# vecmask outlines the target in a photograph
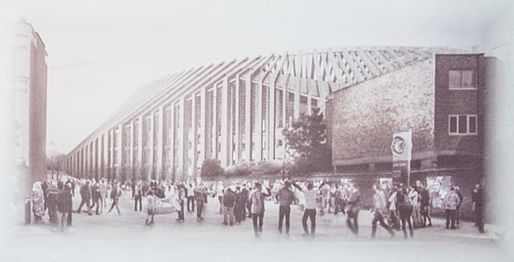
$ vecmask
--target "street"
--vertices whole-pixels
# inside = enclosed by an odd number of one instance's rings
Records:
[[[186,212],[185,223],[176,223],[177,214],[158,215],[153,226],[144,226],[144,212],[134,212],[129,193],[125,193],[120,201],[121,217],[115,212],[89,216],[85,212],[73,215],[73,227],[64,233],[55,232],[52,226],[44,225],[19,226],[18,230],[9,238],[1,255],[1,261],[120,261],[131,259],[198,261],[261,261],[265,260],[280,261],[318,261],[324,258],[350,258],[354,261],[369,261],[374,258],[383,261],[512,261],[507,254],[498,246],[493,233],[479,234],[470,222],[463,222],[460,229],[450,231],[443,228],[444,223],[443,219],[433,218],[433,227],[415,230],[414,239],[405,240],[401,231],[397,232],[394,240],[379,226],[376,240],[370,239],[371,225],[371,214],[366,210],[361,210],[359,215],[360,237],[352,237],[345,223],[344,214],[317,216],[316,238],[312,239],[302,236],[301,212],[297,206],[292,207],[290,236],[282,235],[277,231],[278,219],[278,206],[272,201],[267,201],[262,238],[255,239],[251,223],[248,219],[240,225],[228,226],[222,225],[222,215],[218,214],[218,199],[211,198],[208,203],[204,222],[197,222],[195,213]],[[77,196],[74,200],[74,207],[78,206]]]

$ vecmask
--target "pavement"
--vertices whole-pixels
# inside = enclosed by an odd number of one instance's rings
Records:
[[[353,261],[367,261],[377,259],[381,261],[478,261],[514,261],[510,255],[499,244],[500,229],[487,225],[485,234],[481,234],[472,223],[462,222],[457,230],[446,230],[442,219],[433,218],[433,226],[415,230],[413,239],[404,239],[401,231],[396,231],[396,237],[391,239],[386,231],[379,226],[376,239],[371,239],[371,214],[366,210],[361,210],[359,217],[360,236],[354,238],[345,224],[345,215],[341,214],[335,215],[327,213],[323,216],[317,216],[316,238],[304,237],[301,222],[302,213],[296,205],[291,208],[291,228],[289,236],[278,232],[278,206],[272,201],[267,202],[262,236],[258,240],[254,237],[252,225],[248,219],[239,225],[229,226],[222,225],[223,217],[218,213],[219,205],[217,199],[209,199],[203,221],[197,222],[195,213],[185,212],[185,223],[176,222],[177,214],[156,215],[155,225],[149,226],[144,225],[145,216],[144,212],[135,212],[129,194],[124,194],[120,202],[121,214],[104,212],[100,215],[73,214],[73,226],[63,233],[55,231],[52,225],[18,225],[11,233],[2,247],[6,252],[0,252],[0,261],[123,261],[136,261],[142,259],[157,259],[162,260],[168,258],[190,261],[258,261],[269,260],[302,261],[327,260],[333,258],[347,258]]]

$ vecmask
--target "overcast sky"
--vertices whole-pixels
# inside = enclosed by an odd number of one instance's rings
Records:
[[[35,0],[15,2],[12,16],[25,18],[40,34],[47,46],[48,82],[47,141],[56,145],[57,149],[66,153],[100,125],[130,94],[143,85],[159,77],[195,66],[241,57],[277,52],[359,45],[436,46],[468,49],[481,44],[484,30],[506,7],[508,0],[484,1],[459,0],[455,1],[434,0],[428,1],[280,1],[276,0],[242,1],[195,1],[147,0],[128,4],[127,1],[83,0]]]

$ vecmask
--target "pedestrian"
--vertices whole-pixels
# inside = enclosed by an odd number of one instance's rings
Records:
[[[241,222],[245,220],[246,214],[246,210],[245,210],[247,199],[247,193],[245,196],[244,189],[242,191],[240,186],[238,186],[237,185],[235,194],[236,196],[236,202],[234,207],[234,211],[235,219],[236,224],[240,224]]]
[[[461,206],[463,199],[463,194],[460,188],[461,187],[456,186],[455,189],[455,191],[459,198],[459,205],[458,203],[455,216],[456,224],[458,227],[460,223],[461,210]]]
[[[409,229],[410,236],[412,239],[413,235],[413,226],[411,221],[411,217],[413,212],[413,206],[411,202],[408,197],[408,193],[406,188],[402,187],[397,191],[396,196],[396,200],[398,207],[401,222],[401,226],[404,234],[404,238],[408,237],[406,229],[406,225],[408,225]]]
[[[413,221],[413,225],[416,229],[417,228],[421,227],[422,224],[421,211],[420,197],[417,190],[415,186],[413,186],[409,188],[408,195],[409,198],[413,207],[412,217]]]
[[[34,217],[34,220],[35,224],[39,224],[43,222],[42,218],[45,212],[44,195],[41,182],[38,181],[33,184],[32,190],[32,194],[31,198],[32,202],[32,209]]]
[[[483,215],[484,209],[484,193],[481,185],[480,184],[476,184],[474,189],[472,193],[472,203],[473,201],[472,207],[474,214],[475,222],[475,226],[477,226],[480,233],[484,233],[485,232],[484,227]]]
[[[55,182],[54,181],[50,181],[47,185],[48,185],[47,192],[46,190],[47,197],[46,197],[49,220],[49,223],[53,225],[57,225],[58,221],[57,220],[57,196],[59,192],[58,188]]]
[[[431,201],[430,194],[427,188],[423,186],[423,184],[419,180],[415,183],[417,184],[418,192],[420,196],[420,205],[422,220],[422,226],[424,227],[429,226],[428,227],[432,226],[431,215],[430,216],[431,206]],[[428,221],[428,225],[427,224]]]
[[[344,194],[344,190],[342,185],[336,185],[335,200],[335,204],[334,215],[336,215],[340,212],[345,213],[344,203],[345,199]]]
[[[228,225],[233,226],[234,222],[234,209],[236,202],[236,196],[230,187],[223,190],[225,191],[223,197],[223,218],[224,216],[223,223],[224,225]]]
[[[186,196],[186,189],[184,185],[183,184],[179,184],[175,192],[176,192],[177,201],[180,207],[179,211],[177,212],[178,214],[177,222],[184,222],[185,218],[184,217],[185,208],[184,207]]]
[[[359,206],[360,196],[360,192],[357,185],[350,184],[349,187],[349,194],[347,202],[347,211],[346,209],[347,217],[346,222],[348,227],[351,231],[354,236],[358,236],[359,232],[358,220]]]
[[[455,226],[456,218],[456,211],[457,207],[460,203],[459,197],[455,190],[454,186],[451,186],[450,190],[446,195],[444,200],[444,204],[446,219],[446,229],[456,229],[456,224]]]
[[[110,195],[112,202],[111,206],[108,212],[110,213],[115,206],[118,214],[118,215],[122,215],[121,214],[119,207],[119,199],[121,196],[122,192],[117,182],[114,182],[114,184],[112,190],[111,189]]]
[[[203,183],[199,183],[194,190],[194,196],[196,201],[197,207],[197,221],[201,221],[203,220],[202,213],[204,205],[206,198],[206,191],[204,186]]]
[[[314,184],[308,181],[307,186],[305,191],[299,186],[294,183],[292,184],[303,193],[304,203],[304,210],[302,218],[302,224],[304,231],[304,236],[309,236],[314,238],[316,229],[316,208],[317,204],[316,200],[317,196],[317,190],[314,190]],[[310,232],[307,224],[307,220],[310,220],[311,227],[310,228]]]
[[[377,228],[377,223],[379,223],[390,235],[392,239],[395,235],[395,234],[391,227],[385,223],[383,214],[386,212],[386,204],[385,195],[383,191],[379,187],[376,183],[373,187],[374,192],[373,201],[373,206],[372,211],[373,215],[372,226],[372,230],[371,237],[375,239]]]
[[[222,181],[218,181],[215,191],[218,199],[219,205],[219,214],[222,214],[223,206],[223,200],[224,190],[223,183]]]
[[[389,219],[390,224],[391,224],[394,229],[399,229],[400,227],[400,222],[398,216],[397,197],[396,197],[399,190],[398,186],[394,186],[392,191],[388,199]]]
[[[290,227],[290,219],[291,205],[295,199],[294,194],[291,190],[291,183],[288,181],[286,181],[284,186],[278,191],[276,195],[276,199],[279,203],[279,214],[278,229],[281,234],[282,232],[283,224],[285,219],[286,234],[289,235]]]
[[[143,194],[142,181],[140,180],[138,180],[134,187],[134,191],[133,195],[134,201],[134,211],[142,211],[142,198]]]
[[[91,195],[90,181],[86,181],[84,185],[80,188],[81,202],[79,205],[77,212],[78,213],[80,214],[81,212],[82,207],[85,205],[88,210],[88,214],[91,215],[90,205]]]
[[[71,221],[70,221],[69,225],[67,221],[69,221],[67,217],[71,214],[72,208],[72,200],[71,185],[70,183],[66,183],[63,187],[63,191],[62,189],[58,194],[57,199],[57,203],[58,225],[58,230],[64,233],[66,226],[71,226]]]
[[[255,189],[251,192],[249,196],[249,200],[251,204],[251,213],[254,231],[255,237],[259,237],[262,232],[263,220],[265,209],[265,197],[269,197],[271,194],[269,187],[266,187],[267,193],[262,192],[262,187],[261,183],[257,182],[255,184]]]
[[[195,203],[194,192],[194,188],[192,184],[193,183],[189,183],[186,191],[187,201],[187,208],[188,212],[194,212],[195,210]]]
[[[90,208],[92,210],[96,205],[96,215],[100,215],[100,208],[102,204],[101,203],[101,198],[102,198],[100,190],[100,186],[98,182],[95,182],[91,187],[91,192],[92,204]]]
[[[152,189],[149,188],[146,194],[146,203],[147,201],[146,208],[147,217],[145,220],[145,225],[150,225],[154,224],[154,218],[156,210],[156,200]]]

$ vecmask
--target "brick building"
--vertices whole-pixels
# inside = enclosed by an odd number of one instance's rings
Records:
[[[437,181],[440,186],[457,185],[461,187],[465,198],[463,212],[469,214],[471,210],[470,197],[473,185],[481,181],[483,165],[482,160],[484,125],[484,96],[486,88],[486,71],[487,59],[481,54],[433,54],[435,55],[374,79],[335,91],[327,103],[329,139],[332,150],[332,163],[338,176],[350,178],[362,187],[363,191],[369,191],[372,183],[393,178],[393,168],[391,146],[393,134],[398,131],[412,129],[412,139],[411,184],[417,180],[434,187]]]

